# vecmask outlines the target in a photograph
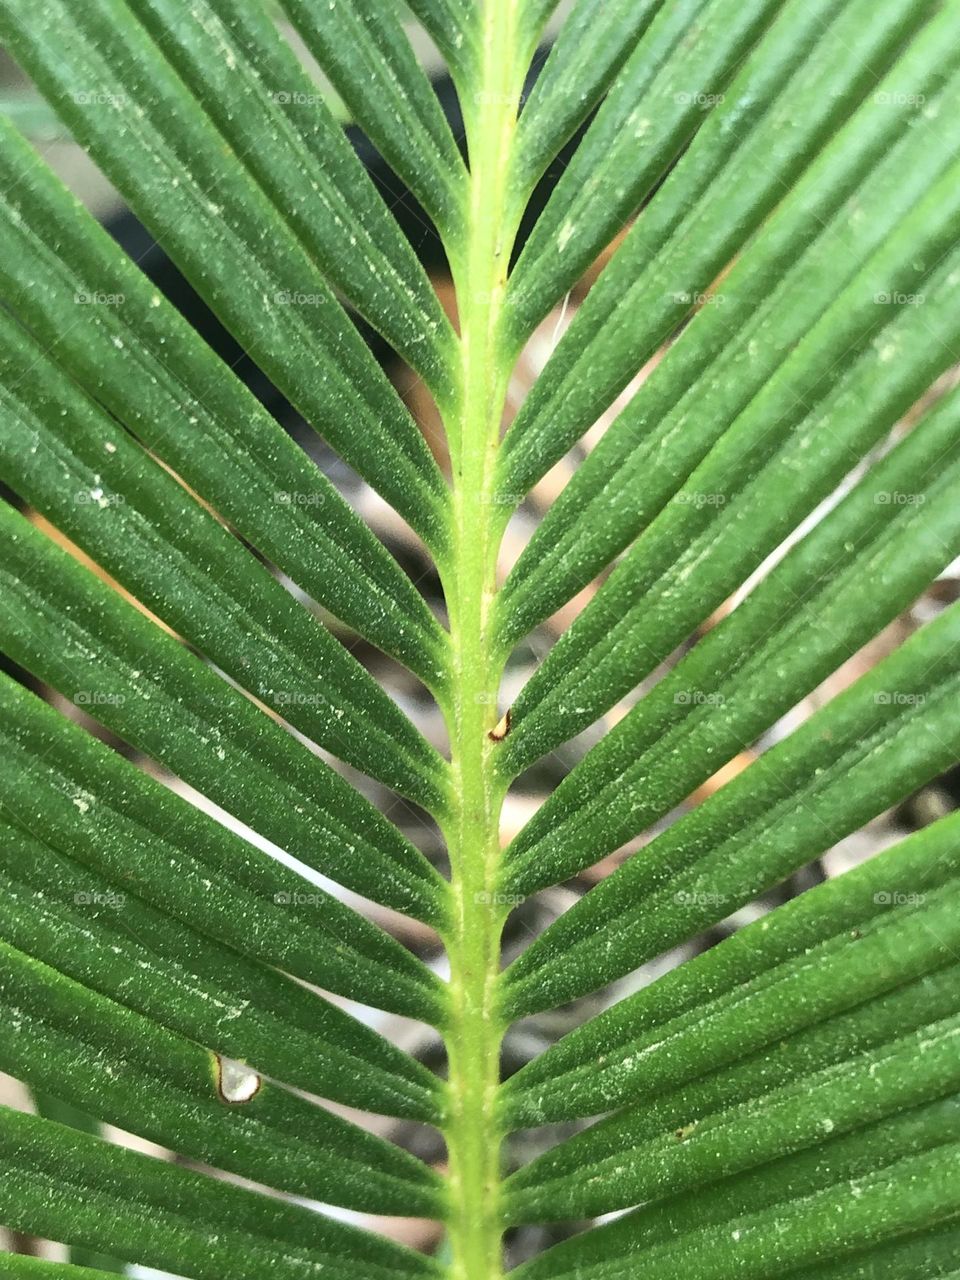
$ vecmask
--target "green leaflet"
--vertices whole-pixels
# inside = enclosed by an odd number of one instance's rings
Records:
[[[519,193],[527,199],[547,166],[608,89],[632,47],[643,35],[656,18],[657,0],[614,0],[599,7],[590,0],[581,0],[568,12],[524,106],[517,135],[512,182]],[[679,30],[677,20],[690,20],[700,6],[699,0],[688,0],[660,21],[667,29],[659,41],[647,42],[644,60],[652,74],[659,52],[668,55]]]
[[[430,1261],[373,1236],[298,1207],[100,1141],[50,1122],[0,1107],[0,1155],[6,1168],[0,1198],[4,1221],[18,1228],[82,1244],[107,1232],[117,1255],[132,1262],[148,1258],[152,1264],[203,1280],[226,1274],[245,1280],[268,1273],[283,1277],[303,1276],[309,1268],[324,1265],[346,1280],[431,1276],[437,1273]]]
[[[960,550],[960,518],[955,497],[960,475],[960,397],[951,394],[862,479],[860,483],[798,543],[727,619],[718,625],[643,698],[568,775],[514,843],[511,854],[528,866],[563,874],[595,860],[667,812],[746,743],[754,739],[913,601],[916,595]],[[658,602],[649,605],[648,615],[656,626]]]
[[[0,1260],[0,1273],[14,1280],[110,1280],[115,1273],[88,1267],[86,1265],[52,1262],[20,1255],[4,1254]]]
[[[512,1016],[555,1005],[629,970],[729,914],[952,763],[960,748],[952,705],[957,693],[960,607],[954,606],[914,635],[906,644],[764,755],[753,766],[628,861],[538,938],[506,972],[506,1006]],[[516,873],[504,882],[507,894],[524,893],[525,881]]]
[[[42,1090],[55,1086],[77,1107],[92,1108],[105,1120],[202,1161],[295,1195],[363,1210],[409,1214],[436,1212],[439,1202],[439,1180],[418,1160],[330,1112],[252,1075],[242,1080],[244,1101],[236,1101],[221,1073],[225,1069],[214,1054],[0,943],[0,1010],[15,1033],[0,1048],[0,1067]]]
[[[701,303],[714,279],[801,172],[816,151],[877,84],[876,67],[887,65],[908,24],[925,16],[906,0],[869,9],[869,28],[865,2],[837,8],[836,4],[789,5],[712,114],[687,154],[638,220],[550,362],[550,374],[538,384],[522,407],[500,457],[500,484],[505,500],[521,497],[567,450],[690,311],[692,302]],[[621,225],[614,220],[606,237],[589,240],[589,253],[564,282],[568,288]],[[685,111],[705,109],[691,103],[703,98],[709,111],[717,91],[690,92],[690,83],[676,96]],[[510,310],[517,327],[525,310],[519,300]],[[891,114],[915,115],[915,106],[900,105]],[[648,117],[658,123],[659,92]],[[824,41],[816,56],[808,56],[814,40]],[[555,259],[540,253],[539,270]],[[563,269],[573,265],[564,246]],[[585,225],[590,234],[596,225],[596,214]],[[728,215],[717,219],[718,204]],[[889,101],[902,101],[896,90]],[[601,331],[603,342],[591,342]]]
[[[949,301],[960,257],[955,248],[956,209],[944,211],[944,222],[923,247],[912,237],[891,239],[743,412],[619,564],[595,598],[560,639],[518,698],[513,714],[517,735],[501,767],[516,769],[580,731],[664,660],[847,476],[855,460],[868,453],[949,362],[956,324]],[[954,173],[929,194],[938,199],[958,187]],[[876,305],[885,288],[894,288],[900,308]],[[925,299],[922,323],[915,315],[913,288]],[[521,734],[529,716],[528,741],[524,747]],[[742,517],[748,503],[752,512],[748,527]],[[793,483],[802,470],[804,486]],[[587,676],[579,667],[589,659]]]
[[[341,994],[431,1022],[443,1016],[443,988],[428,970],[399,944],[347,906],[206,817],[4,676],[0,682],[0,705],[8,719],[0,725],[8,746],[0,776],[6,810],[21,826],[115,881],[134,870],[140,890],[152,903],[189,921],[240,951]]]
[[[1,366],[5,381],[0,397],[4,428],[0,446],[0,476],[170,626],[237,682],[322,746],[435,811],[443,806],[442,761],[365,671],[214,518],[59,370],[46,367],[42,387],[31,373],[43,359],[43,350],[5,315],[0,317]]]
[[[61,114],[207,302],[277,386],[438,553],[445,545],[446,487],[420,433],[352,325],[337,320],[338,307],[315,266],[277,216],[269,200],[240,165],[225,164],[222,139],[202,113],[191,110],[185,88],[139,26],[125,20],[122,0],[97,0],[78,9],[55,0],[45,0],[42,16],[19,0],[7,0],[0,8],[0,30],[13,52],[57,106]],[[90,108],[76,85],[103,86],[113,109]],[[309,380],[295,375],[306,366],[318,372]],[[300,296],[319,301],[302,305],[295,301]]]
[[[543,30],[559,6],[560,0],[525,0],[517,6],[519,23],[518,41],[520,37],[529,42],[523,47],[525,55],[528,49],[531,54],[534,46],[543,34]]]
[[[123,870],[106,876],[79,855],[75,861],[14,826],[2,826],[0,919],[5,941],[75,980],[231,1059],[248,1062],[264,1074],[350,1106],[436,1123],[441,1111],[438,1082],[424,1067],[326,1000],[165,912],[184,908],[176,892],[169,893],[157,910],[155,883],[169,879],[165,866],[151,867],[127,850]],[[251,908],[248,899],[233,885],[232,914],[242,927]],[[187,859],[181,858],[177,876],[196,897]],[[278,905],[290,906],[295,894],[280,890]],[[369,966],[367,994],[376,989],[376,970]],[[265,910],[259,911],[261,933],[270,934]],[[203,913],[194,911],[191,918],[204,924]]]
[[[74,1128],[84,1133],[102,1136],[103,1126],[84,1112],[59,1099],[32,1088],[30,1093],[35,1111],[40,1116]],[[125,1274],[125,1265],[95,1250],[80,1248],[69,1249],[67,1255],[69,1261],[77,1265],[117,1274]]]
[[[0,172],[4,180],[0,210],[6,228],[0,246],[0,275],[15,310],[64,369],[267,556],[338,617],[409,666],[435,691],[443,683],[446,663],[442,633],[420,597],[379,542],[357,518],[319,470],[287,436],[108,237],[42,166],[26,143],[0,121]]]
[[[875,1174],[837,1185],[793,1202],[777,1205],[765,1213],[746,1215],[651,1249],[644,1257],[644,1265],[655,1266],[658,1280],[680,1280],[695,1267],[704,1280],[722,1280],[732,1270],[756,1280],[770,1276],[770,1267],[795,1269],[820,1259],[852,1255],[876,1242],[950,1221],[954,1216],[958,1148],[956,1144],[906,1159]],[[633,1261],[617,1258],[567,1270],[550,1270],[551,1280],[627,1280],[635,1273]],[[532,1271],[525,1267],[516,1270],[517,1280],[527,1280]],[[914,1252],[915,1263],[922,1258],[927,1238]],[[845,1279],[858,1273],[844,1266],[837,1270]]]
[[[686,146],[733,71],[776,12],[774,0],[709,0],[697,6],[695,19],[686,5],[670,6],[647,29],[627,61],[550,198],[522,252],[510,282],[507,340],[516,347],[577,279],[624,224]],[[520,472],[508,470],[504,489],[522,491]],[[518,419],[504,457],[512,457],[513,445],[524,426]]]
[[[806,1197],[777,1204],[766,1212],[740,1216],[651,1249],[644,1257],[665,1280],[678,1280],[694,1266],[709,1280],[720,1280],[732,1269],[759,1280],[768,1275],[770,1266],[787,1267],[790,1275],[809,1277],[896,1276],[896,1280],[954,1274],[946,1265],[957,1231],[950,1231],[952,1178],[956,1171],[957,1144],[905,1159],[863,1178],[846,1180]],[[517,1270],[518,1280],[529,1280],[536,1275],[549,1275],[554,1280],[626,1280],[636,1272],[628,1256],[581,1263],[578,1257],[569,1268],[549,1253],[553,1271],[538,1271],[539,1260]],[[858,1270],[862,1251],[882,1239],[880,1271]],[[849,1260],[835,1266],[798,1271],[794,1268],[825,1257]],[[934,1228],[918,1238],[902,1244],[895,1238],[919,1229]],[[883,1269],[884,1265],[905,1263],[906,1271]],[[909,1270],[925,1262],[939,1270]],[[941,1179],[936,1190],[928,1181]]]
[[[960,1018],[952,1018],[908,1036],[878,1052],[864,1054],[716,1116],[696,1116],[680,1139],[673,1133],[634,1142],[629,1110],[566,1142],[525,1167],[507,1182],[508,1212],[511,1222],[590,1216],[703,1185],[812,1145],[829,1135],[845,1133],[902,1110],[946,1096],[960,1085],[960,1057],[957,1053]]]
[[[630,1054],[611,1064],[601,1055],[601,1070],[609,1075],[605,1088],[608,1096],[625,1088],[652,1093],[684,1083],[771,1042],[777,1034],[786,1035],[944,966],[954,952],[957,938],[949,920],[956,912],[956,884],[947,891],[932,896],[931,905],[916,917],[864,927],[855,936],[866,940],[863,948],[854,948],[849,933],[828,941],[799,960],[779,967],[731,995],[708,1002],[700,1012],[662,1023],[654,1034],[639,1037],[630,1045]],[[563,1106],[575,1105],[568,1096]],[[538,1111],[544,1111],[538,1095]]]
[[[3,577],[8,584],[0,614],[0,635],[9,654],[71,700],[88,705],[97,718],[133,744],[166,763],[175,773],[269,838],[359,893],[437,923],[443,918],[444,884],[427,861],[343,779],[180,646],[6,506],[0,512],[4,557]]]
[[[867,1052],[885,1055],[895,1042],[934,1023],[957,1017],[957,981],[960,968],[955,962],[916,979],[838,1015],[806,1027],[743,1058],[650,1099],[635,1096],[629,1086],[620,1094],[630,1113],[633,1136],[639,1141],[654,1141],[665,1134],[685,1136],[688,1126],[699,1117],[726,1113],[750,1101],[757,1102],[814,1075],[838,1067]],[[616,1151],[616,1139],[600,1152],[605,1131],[599,1124],[591,1130],[595,1154],[610,1155]]]
[[[794,1274],[795,1280],[942,1280],[957,1280],[956,1258],[960,1249],[960,1230],[948,1222],[946,1227],[851,1255],[840,1264],[815,1265]]]
[[[220,13],[191,11],[165,0],[126,0],[196,99],[267,194],[276,210],[329,279],[385,337],[441,398],[446,398],[453,373],[454,334],[423,272],[356,159],[344,135],[295,61],[276,54],[283,47],[262,13],[248,5],[246,17],[234,0],[221,0]],[[309,100],[315,141],[307,147],[296,122],[304,113],[288,121],[283,107],[301,106],[297,96]],[[291,201],[288,193],[295,188],[307,195]]]
[[[770,1209],[851,1180],[860,1179],[907,1156],[955,1142],[960,1132],[960,1107],[954,1098],[914,1108],[850,1134],[832,1138],[816,1146],[691,1193],[660,1199],[613,1222],[555,1247],[524,1269],[525,1280],[541,1276],[565,1274],[568,1267],[584,1268],[629,1257],[645,1248],[722,1223],[734,1224],[746,1213]],[[898,1261],[903,1261],[899,1244],[892,1249]],[[956,1241],[956,1231],[947,1232],[947,1241]]]
[[[431,37],[442,54],[456,83],[465,87],[477,73],[477,40],[476,17],[469,0],[408,0],[408,6]]]
[[[499,603],[503,641],[515,640],[586,585],[665,505],[729,424],[830,304],[837,290],[888,235],[955,154],[956,46],[944,33],[954,17],[946,11],[910,45],[873,99],[868,99],[810,165],[724,279],[717,300],[699,308],[689,326],[584,461],[538,527],[509,578]],[[570,344],[561,343],[553,358],[559,375],[586,349],[591,357],[559,407],[568,414],[580,387],[618,343],[626,347],[639,322],[676,284],[670,253],[657,252],[657,236],[669,233],[673,188],[684,174],[701,184],[718,160],[723,131],[699,137],[575,316]],[[811,290],[806,271],[820,257],[828,267],[831,290]],[[636,369],[636,355],[624,348],[613,375],[616,387]],[[755,67],[772,89],[776,86],[776,64],[763,59]],[[578,433],[597,412],[593,401],[573,427]],[[700,243],[704,236],[691,230],[676,249]],[[612,307],[624,323],[608,326]]]
[[[905,915],[922,936],[917,943],[940,947],[917,912],[928,894],[955,875],[958,868],[957,841],[960,817],[951,816],[922,830],[851,871],[822,884],[737,931],[736,935],[675,969],[571,1033],[512,1077],[504,1087],[505,1118],[516,1127],[578,1115],[596,1114],[638,1096],[651,1063],[649,1049],[664,1027],[697,1027],[701,1008],[708,1024],[713,1009],[737,1009],[744,993],[775,991],[778,974],[804,970],[809,958],[819,956],[824,942],[842,951],[847,941],[855,948],[866,920],[881,928],[888,912]],[[711,1045],[708,1064],[712,1071],[778,1039],[787,1024],[797,1030],[810,1021],[809,1004],[788,1004],[772,1009],[765,993],[755,1007],[749,1000],[729,1045]],[[816,981],[815,1014],[854,1006],[862,999],[861,990]],[[881,992],[891,983],[888,968],[862,975]],[[681,1072],[699,1073],[700,1068],[692,1056],[678,1065]],[[856,949],[846,952],[857,966],[861,961]],[[894,973],[896,983],[910,979]]]
[[[462,243],[466,174],[454,140],[430,86],[415,59],[394,11],[370,0],[343,0],[321,8],[301,0],[281,0],[282,7],[358,122],[431,217],[450,252],[456,251]]]
[[[958,966],[953,966],[907,985],[902,989],[787,1039],[726,1069],[629,1110],[632,1138],[638,1143],[675,1145],[688,1139],[700,1118],[762,1109],[769,1095],[789,1096],[789,1088],[822,1072],[846,1067],[858,1055],[886,1057],[897,1041],[942,1019],[956,1017]],[[684,1231],[710,1221],[711,1215],[721,1221],[830,1185],[848,1164],[850,1175],[860,1175],[911,1151],[949,1140],[954,1118],[949,1100],[884,1120],[868,1129],[837,1137],[821,1133],[821,1144],[682,1195],[659,1200],[635,1216],[654,1239],[679,1227]],[[590,1143],[595,1158],[614,1156],[620,1148],[615,1117],[577,1140]],[[608,1233],[619,1234],[613,1226],[598,1233],[597,1254],[602,1259],[616,1254],[615,1247],[607,1251],[602,1241]],[[590,1235],[580,1238],[587,1255],[594,1253]],[[621,1223],[622,1233],[632,1237],[628,1218]],[[703,1220],[698,1216],[701,1200],[705,1206]],[[569,1248],[579,1254],[575,1241]]]
[[[534,390],[504,448],[501,483],[506,494],[521,494],[567,450],[613,396],[610,370],[620,364],[621,387],[689,311],[691,298],[703,292],[834,129],[875,84],[911,28],[934,15],[902,0],[885,5],[847,4],[727,5],[715,3],[695,10],[703,26],[672,26],[685,13],[678,5],[664,9],[641,42],[554,193],[551,206],[526,248],[512,283],[511,334],[518,344],[586,269],[690,140],[690,149],[644,211],[570,332],[553,376]],[[630,328],[613,325],[570,382],[562,378],[566,357],[580,358],[593,325],[607,321],[624,288],[654,258],[669,269],[640,312],[629,306]],[[563,395],[540,420],[545,395],[562,386]],[[595,392],[585,421],[580,421],[583,390]],[[703,201],[712,178],[718,178],[716,196]],[[717,219],[718,200],[724,200],[726,216]],[[680,37],[676,59],[666,56]],[[548,251],[551,236],[562,251]],[[682,245],[682,258],[670,251]]]

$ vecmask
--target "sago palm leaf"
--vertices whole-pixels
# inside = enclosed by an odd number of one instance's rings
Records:
[[[12,54],[223,326],[306,422],[395,513],[437,568],[444,608],[432,603],[322,471],[6,122],[0,135],[0,478],[16,499],[0,508],[0,643],[15,673],[1,677],[0,1067],[34,1090],[36,1113],[0,1108],[0,1223],[71,1247],[70,1264],[4,1254],[2,1275],[69,1279],[136,1262],[199,1280],[426,1277],[497,1280],[509,1228],[566,1221],[568,1238],[519,1265],[516,1280],[956,1278],[960,1214],[960,817],[950,814],[744,926],[605,1008],[504,1080],[500,1049],[508,1025],[607,987],[729,917],[960,759],[960,604],[950,605],[805,720],[788,713],[910,606],[960,553],[960,189],[960,3],[938,0],[574,0],[418,0],[409,7],[450,68],[465,126],[459,139],[411,47],[402,6],[365,0],[282,0],[283,20],[258,0],[0,0],[0,31]],[[442,241],[456,292],[452,321],[391,209],[288,41],[293,31]],[[630,855],[506,964],[500,937],[512,909],[629,846]],[[500,808],[522,774],[599,722],[559,786],[503,849]],[[510,374],[531,336],[603,253],[605,264],[509,423]],[[443,712],[449,743],[434,743],[350,650],[359,638],[410,673]],[[581,462],[503,579],[497,562],[512,514],[572,449]],[[436,402],[445,437],[434,449],[361,334],[373,328]],[[574,600],[573,619],[508,708],[503,676],[518,645]],[[440,1222],[446,1237],[430,1256],[316,1205]],[[375,1009],[434,1028],[447,1054],[436,1072],[381,1032]],[[438,1129],[448,1153],[439,1168],[391,1140],[378,1116]],[[683,802],[777,724],[776,741],[698,806]],[[446,963],[427,964],[385,926],[399,917],[444,945]],[[396,820],[401,808],[437,825],[446,857],[430,859]],[[109,1123],[179,1156],[172,1163],[103,1139]],[[506,1135],[541,1129],[540,1155],[519,1163]],[[529,73],[548,22],[556,38]]]

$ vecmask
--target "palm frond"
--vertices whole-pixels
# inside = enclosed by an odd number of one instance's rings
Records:
[[[674,3],[412,0],[421,36],[446,59],[459,108],[446,112],[410,41],[411,12],[398,4],[142,0],[0,0],[0,30],[14,57],[228,335],[304,422],[304,449],[6,120],[0,124],[0,477],[13,499],[0,507],[0,739],[0,1068],[31,1088],[38,1114],[0,1106],[0,1223],[68,1246],[68,1262],[4,1255],[3,1275],[75,1280],[137,1263],[198,1279],[502,1278],[506,1232],[566,1223],[534,1258],[517,1253],[516,1280],[957,1279],[960,1127],[960,816],[947,813],[849,871],[749,918],[736,915],[960,760],[960,601],[949,603],[806,715],[797,710],[900,617],[960,555],[960,331],[954,299],[960,274],[960,6],[953,0],[678,0]],[[321,440],[356,477],[439,587],[432,597],[318,465]],[[589,995],[592,1007],[567,1034],[503,1079],[507,1029]],[[570,767],[503,848],[502,809],[559,750]],[[369,173],[289,37],[313,57],[383,165]],[[398,200],[443,250],[451,286],[440,291],[394,213]],[[515,511],[542,501],[563,461],[570,479],[509,564]],[[521,688],[511,661],[560,610],[569,623]],[[546,889],[569,908],[522,946],[508,927]],[[365,662],[361,639],[407,672],[419,696],[402,699]],[[430,1219],[445,1239],[435,1256],[392,1237],[398,1219]],[[510,377],[546,323],[557,329],[525,398]],[[611,857],[617,866],[573,901],[561,888]],[[176,1155],[171,1162],[113,1141],[107,1125]],[[431,439],[411,407],[428,398],[443,430]],[[404,1019],[447,1060],[421,1061]],[[432,697],[443,726],[414,716]]]

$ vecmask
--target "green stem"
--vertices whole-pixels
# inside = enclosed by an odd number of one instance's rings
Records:
[[[497,1108],[500,1049],[504,1026],[496,1001],[504,910],[495,897],[500,854],[499,825],[503,791],[491,764],[498,744],[489,737],[500,717],[496,702],[502,671],[490,630],[503,516],[493,504],[494,475],[509,369],[500,345],[501,316],[510,254],[516,228],[509,202],[508,170],[522,80],[515,38],[517,0],[487,0],[483,10],[482,68],[475,102],[463,103],[471,163],[463,253],[453,262],[461,331],[461,401],[453,432],[452,552],[444,582],[450,617],[453,676],[448,721],[451,743],[452,809],[444,825],[451,864],[452,919],[445,938],[450,962],[450,1006],[446,1040],[449,1062],[449,1115],[446,1130],[449,1158],[449,1239],[454,1280],[496,1280],[503,1275],[500,1208],[501,1142]]]

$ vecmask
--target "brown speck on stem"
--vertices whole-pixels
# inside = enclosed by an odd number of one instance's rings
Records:
[[[509,707],[493,730],[489,730],[488,737],[495,742],[500,742],[506,737],[510,730],[511,724],[511,711]]]

